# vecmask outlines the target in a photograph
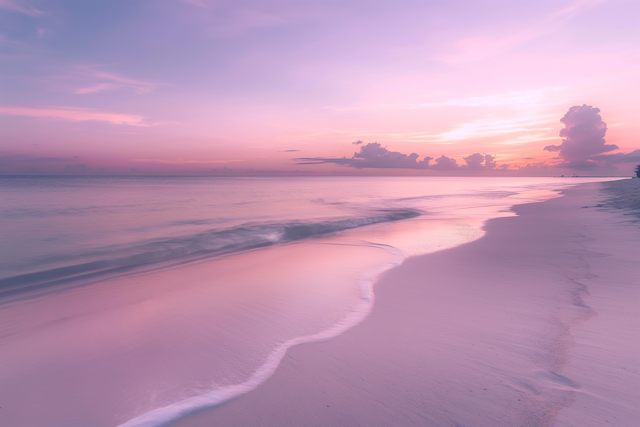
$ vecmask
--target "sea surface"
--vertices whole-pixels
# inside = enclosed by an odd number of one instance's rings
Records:
[[[272,374],[287,349],[300,343],[330,339],[360,322],[374,308],[375,277],[409,257],[452,247],[481,238],[486,219],[511,215],[510,206],[557,197],[560,190],[587,180],[568,178],[336,177],[316,178],[108,177],[0,177],[0,426],[78,426],[162,426],[198,410],[211,407],[253,389]]]

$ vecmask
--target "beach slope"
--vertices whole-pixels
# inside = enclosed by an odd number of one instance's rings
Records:
[[[602,184],[584,184],[563,192],[563,197],[512,208],[517,216],[488,220],[485,236],[476,241],[431,254],[409,258],[402,265],[382,274],[375,286],[376,301],[371,315],[357,326],[330,341],[300,345],[289,350],[274,375],[256,389],[218,407],[197,413],[171,425],[183,427],[206,426],[518,426],[632,426],[640,417],[640,377],[639,372],[640,332],[640,226],[619,206],[608,206]],[[632,194],[640,189],[637,183],[625,183]]]

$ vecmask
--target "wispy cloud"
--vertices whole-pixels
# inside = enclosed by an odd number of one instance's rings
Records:
[[[197,7],[201,9],[198,14],[198,20],[204,20],[206,26],[205,33],[211,36],[218,37],[231,37],[243,35],[254,29],[277,26],[291,22],[290,20],[272,13],[244,6],[240,6],[235,3],[231,2],[224,4],[218,2],[203,0],[182,0],[189,5]]]
[[[444,54],[434,56],[434,59],[450,64],[466,63],[488,59],[507,52],[517,45],[554,32],[560,28],[569,20],[579,13],[590,8],[604,0],[578,0],[571,5],[550,14],[515,33],[500,37],[488,37],[478,36],[461,39],[454,43],[453,52],[448,52]]]
[[[250,10],[236,12],[227,17],[224,21],[210,27],[209,31],[212,35],[222,37],[228,37],[241,35],[246,33],[251,30],[259,28],[278,26],[287,23],[288,20],[275,15],[259,11]]]
[[[518,108],[530,108],[544,105],[548,105],[546,95],[551,92],[556,92],[564,89],[564,87],[552,87],[523,91],[512,91],[502,94],[495,94],[475,97],[457,98],[441,101],[433,102],[402,104],[368,104],[337,106],[329,106],[323,108],[338,112],[343,112],[363,110],[409,110],[433,108],[446,107],[481,107],[504,106],[510,106]],[[556,104],[562,102],[556,99],[553,103]]]
[[[100,92],[125,88],[131,89],[138,94],[145,94],[152,91],[163,83],[144,81],[130,78],[114,73],[102,70],[100,66],[79,65],[72,68],[71,73],[61,76],[57,78],[68,80],[75,80],[81,87],[74,88],[73,92],[77,94],[91,94]]]
[[[0,9],[2,9],[20,13],[25,14],[32,17],[37,17],[45,14],[45,12],[30,6],[24,6],[14,0],[0,0]]]
[[[444,55],[435,56],[434,59],[450,64],[454,64],[471,62],[489,59],[509,50],[515,46],[523,42],[528,41],[544,34],[545,32],[538,30],[526,30],[515,34],[499,38],[479,37],[473,37],[460,40],[455,43],[454,53],[448,53]]]
[[[348,137],[357,136],[388,141],[405,141],[443,145],[452,145],[459,141],[495,137],[494,144],[507,144],[512,145],[557,138],[548,134],[554,129],[553,125],[557,122],[557,116],[553,114],[527,114],[516,118],[506,119],[482,119],[461,123],[441,132],[373,132],[369,129],[356,129],[349,131],[334,129],[307,135],[306,138],[315,139],[330,136],[341,136]]]
[[[25,47],[25,42],[11,39],[5,35],[1,33],[0,34],[0,44],[2,44],[6,46],[17,47]],[[9,55],[3,54],[2,56],[6,58],[15,58],[18,56],[14,55]]]
[[[456,141],[465,140],[473,138],[480,138],[518,133],[533,134],[537,135],[532,139],[526,138],[521,136],[518,142],[523,143],[538,140],[541,125],[553,123],[557,118],[553,115],[540,115],[542,116],[511,119],[495,120],[479,120],[459,125],[457,128],[437,134],[427,135],[421,137],[428,141]]]
[[[19,106],[4,105],[0,107],[0,114],[33,117],[43,117],[61,119],[73,121],[103,121],[119,125],[142,126],[151,126],[154,124],[145,123],[143,116],[106,112],[84,108],[60,106],[27,107]]]
[[[552,23],[563,23],[568,20],[572,18],[579,13],[589,9],[607,0],[575,0],[574,3],[564,8],[557,11],[546,16],[543,22]]]
[[[509,106],[527,108],[543,104],[545,99],[545,95],[550,92],[556,92],[563,89],[563,87],[554,87],[524,91],[511,91],[504,94],[490,95],[476,97],[460,98],[434,103],[416,104],[413,108],[439,107],[446,106],[484,107],[489,106]]]

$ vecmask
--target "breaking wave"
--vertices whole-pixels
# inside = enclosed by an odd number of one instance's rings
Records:
[[[57,262],[68,265],[0,279],[0,298],[27,291],[75,281],[97,279],[108,274],[116,274],[134,269],[162,265],[174,265],[199,259],[291,242],[375,224],[395,221],[417,217],[421,214],[417,210],[399,209],[381,211],[376,215],[357,218],[337,219],[318,222],[293,222],[277,224],[246,224],[232,228],[209,230],[195,234],[166,238],[153,239],[126,247],[118,246],[107,247]],[[80,258],[86,262],[77,262]]]

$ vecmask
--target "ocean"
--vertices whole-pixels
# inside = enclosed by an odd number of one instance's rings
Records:
[[[164,177],[4,177],[0,178],[0,424],[10,426],[162,426],[197,410],[212,407],[256,387],[276,369],[287,348],[302,343],[329,339],[361,322],[375,305],[375,277],[407,258],[459,245],[481,238],[486,219],[511,215],[512,205],[555,198],[560,190],[586,179],[550,178],[372,177],[276,178]]]

